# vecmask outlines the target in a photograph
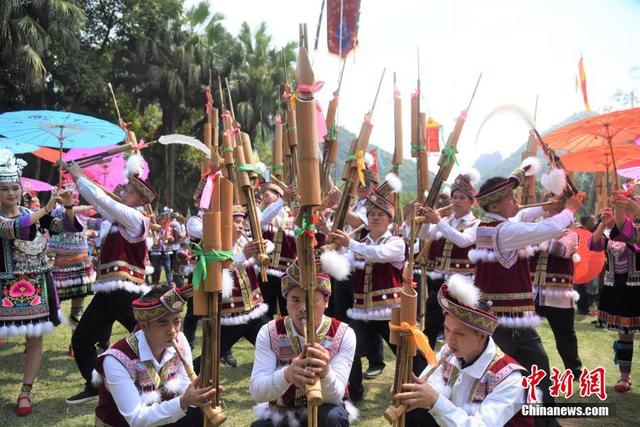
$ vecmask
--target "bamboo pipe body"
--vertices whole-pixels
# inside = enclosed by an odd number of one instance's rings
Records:
[[[281,116],[277,114],[275,128],[275,132],[272,149],[272,175],[282,180],[283,174],[283,128]]]
[[[403,140],[402,117],[402,101],[399,95],[394,96],[394,139],[395,143],[394,148],[393,165],[400,165],[403,161]]]
[[[221,408],[219,407],[214,408],[210,406],[206,406],[202,408],[202,409],[207,419],[211,422],[213,426],[218,426],[222,424],[226,419],[226,415],[223,413]],[[176,341],[174,340],[172,344],[189,378],[192,382],[196,380],[197,376],[191,365],[185,358]],[[217,396],[217,390],[216,393]]]
[[[384,412],[384,418],[390,423],[388,424],[393,424],[400,419],[403,414],[405,414],[407,407],[402,404],[395,405],[391,404]],[[419,378],[422,380],[428,380],[431,375],[433,375],[439,367],[449,356],[452,352],[445,352],[438,361],[437,364],[432,367],[425,373],[421,374]]]

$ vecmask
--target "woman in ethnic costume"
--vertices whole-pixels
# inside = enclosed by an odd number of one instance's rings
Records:
[[[18,159],[8,150],[0,149],[0,237],[2,245],[2,258],[0,262],[0,283],[2,290],[0,309],[0,338],[11,336],[26,336],[26,363],[24,371],[22,389],[18,398],[16,412],[19,417],[31,413],[30,392],[39,370],[42,356],[42,335],[50,332],[64,319],[59,311],[60,303],[50,273],[51,268],[47,255],[47,243],[41,230],[46,229],[52,234],[67,230],[76,230],[79,226],[74,219],[70,192],[63,191],[53,196],[45,206],[33,212],[26,208],[19,206],[22,190],[20,183],[21,172],[26,163],[22,160]],[[66,214],[63,219],[55,218],[50,215],[58,200],[65,206]]]
[[[88,244],[84,230],[77,232],[65,232],[52,236],[49,241],[49,249],[53,258],[52,277],[61,301],[71,300],[71,312],[69,316],[69,323],[74,331],[83,313],[84,298],[89,294],[91,284],[96,280],[96,273],[93,267]],[[73,210],[79,222],[86,228],[95,228],[95,219],[81,214],[89,210],[92,206],[79,206],[80,200],[76,185],[71,179],[63,178],[62,188],[70,192],[73,199]],[[65,215],[65,207],[58,207],[52,213],[52,217],[61,218]],[[71,343],[68,350],[72,354]]]
[[[598,306],[598,323],[618,332],[618,340],[614,341],[614,362],[619,365],[620,379],[614,386],[614,390],[620,393],[629,392],[632,385],[630,375],[633,353],[634,333],[640,330],[640,277],[640,242],[632,217],[626,216],[625,203],[620,200],[626,198],[616,192],[613,197],[615,214],[610,208],[606,208],[602,215],[602,221],[594,232],[588,247],[594,251],[606,251],[607,258],[604,285],[602,289]],[[605,228],[611,228],[609,236],[604,235]]]

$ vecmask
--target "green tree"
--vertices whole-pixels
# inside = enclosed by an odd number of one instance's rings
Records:
[[[31,1],[5,0],[0,3],[0,64],[3,92],[17,96],[11,98],[14,105],[21,106],[45,108],[45,85],[51,69],[56,66],[57,56],[63,52],[54,48],[64,46],[65,51],[73,51],[79,47],[79,35],[85,19],[82,11],[74,2],[66,0],[35,0]]]
[[[295,42],[289,42],[281,49],[273,48],[266,23],[261,23],[253,34],[248,24],[244,22],[241,27],[238,37],[240,58],[238,65],[232,70],[230,77],[230,83],[234,101],[237,105],[236,118],[246,132],[250,134],[254,145],[263,160],[267,160],[269,148],[267,143],[270,138],[275,113],[281,102],[282,89],[284,81],[284,60],[288,73],[287,79],[292,85],[292,64],[295,59]]]

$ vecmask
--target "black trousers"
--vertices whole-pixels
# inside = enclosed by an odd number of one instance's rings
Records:
[[[578,309],[578,314],[585,315],[589,315],[589,310],[591,303],[591,296],[587,292],[587,284],[579,284],[574,286],[574,290],[576,290],[580,297],[576,304]]]
[[[166,427],[184,427],[199,426],[203,425],[204,418],[202,410],[198,408],[189,407],[187,410],[186,415],[176,422],[171,424],[167,424]]]
[[[72,336],[72,344],[75,360],[80,371],[87,384],[91,384],[91,375],[95,367],[97,355],[96,345],[108,342],[111,334],[113,323],[117,321],[123,325],[129,332],[133,331],[137,322],[133,316],[132,301],[141,295],[120,289],[110,292],[100,292],[95,294],[89,305],[85,310]]]
[[[575,313],[574,308],[560,308],[545,306],[540,306],[536,305],[536,312],[547,319],[555,337],[556,347],[563,361],[565,368],[572,370],[574,374],[582,369],[582,364],[578,352],[578,345],[577,338],[574,327],[574,317]]]
[[[362,382],[363,378],[361,358],[367,355],[369,348],[369,344],[366,338],[372,333],[376,334],[386,341],[395,355],[396,353],[396,346],[390,343],[389,338],[389,321],[385,320],[379,321],[373,321],[351,320],[350,325],[354,330],[357,341],[354,359],[349,378],[349,387],[355,393],[362,392]],[[419,352],[413,359],[413,371],[417,376],[422,372],[427,365],[426,358]]]
[[[243,337],[253,345],[255,346],[256,339],[261,327],[269,321],[266,315],[264,315],[258,318],[250,320],[247,324],[237,325],[221,325],[220,347],[221,355],[223,355],[231,350],[232,346],[239,341]]]
[[[437,301],[437,295],[444,282],[444,278],[438,279],[433,279],[427,276],[428,293],[428,297],[426,305],[425,322],[425,326],[424,333],[427,337],[431,348],[434,349],[437,341],[437,336],[444,331],[444,318],[443,311]]]
[[[189,298],[187,302],[187,308],[185,316],[183,322],[183,332],[189,344],[192,349],[194,348],[196,329],[197,329],[198,321],[200,316],[195,316],[193,313],[193,298]]]
[[[354,296],[352,283],[350,279],[339,281],[331,279],[332,293],[330,304],[332,307],[332,316],[343,322],[351,324],[352,320],[347,316],[347,310],[353,307],[353,300]],[[365,355],[368,359],[370,368],[385,368],[383,349],[383,342],[381,337],[377,333],[369,331],[369,332],[363,330],[361,338],[365,342],[369,344]]]
[[[348,413],[343,403],[338,404],[323,404],[318,407],[318,426],[325,427],[345,427],[349,426]],[[257,420],[252,423],[250,427],[289,427],[288,418],[284,417],[283,421],[276,424],[271,419],[263,420]],[[306,412],[297,419],[300,424],[295,424],[302,427],[307,426],[307,419]]]
[[[259,281],[260,289],[265,303],[269,305],[269,309],[266,316],[270,319],[273,319],[274,315],[276,315],[278,308],[281,316],[287,316],[286,300],[281,293],[281,278],[269,274],[267,277],[267,282]]]

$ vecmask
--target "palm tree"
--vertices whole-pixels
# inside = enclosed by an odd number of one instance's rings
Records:
[[[231,89],[234,94],[234,100],[237,104],[236,118],[242,126],[251,136],[254,145],[258,150],[262,158],[266,160],[267,149],[266,144],[273,125],[273,117],[281,101],[281,89],[284,82],[284,71],[283,56],[287,65],[288,77],[290,83],[292,71],[291,63],[295,60],[295,42],[289,42],[282,50],[271,47],[271,37],[268,33],[266,23],[262,22],[258,27],[253,35],[246,21],[241,27],[238,37],[241,57],[238,65],[232,70],[230,78]]]
[[[79,47],[79,34],[85,19],[83,11],[73,2],[68,0],[36,0],[32,1],[10,0],[3,0],[0,4],[0,67],[11,70],[14,78],[24,79],[20,83],[28,93],[43,93],[47,74],[47,64],[51,62],[56,53],[51,51],[54,45],[63,46],[65,51],[70,51]],[[42,104],[45,98],[40,98]]]

